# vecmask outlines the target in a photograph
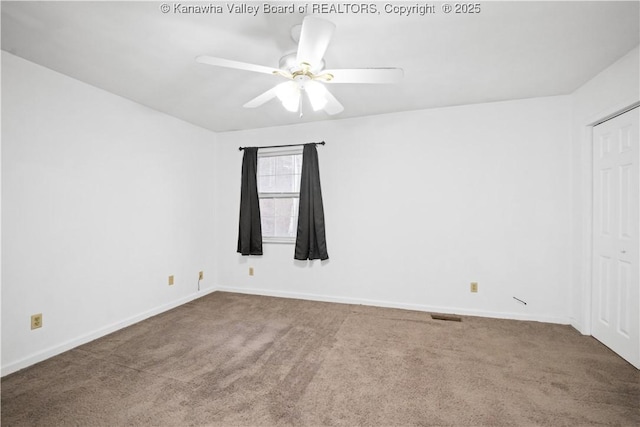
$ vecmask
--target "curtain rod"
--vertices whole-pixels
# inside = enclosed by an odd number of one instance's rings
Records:
[[[306,144],[299,144],[279,145],[256,147],[259,148],[281,148],[288,147],[301,146]],[[321,145],[325,145],[325,141],[320,141],[322,142],[314,142],[311,144]],[[249,147],[239,147],[240,152],[241,151]]]

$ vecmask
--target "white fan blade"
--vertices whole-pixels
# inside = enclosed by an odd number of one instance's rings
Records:
[[[331,115],[335,115],[341,113],[344,109],[343,105],[332,95],[330,91],[327,90],[325,95],[327,102],[323,109],[327,114]]]
[[[200,63],[210,65],[229,68],[238,69],[262,73],[269,74],[280,74],[281,70],[274,68],[253,64],[236,61],[222,58],[213,57],[211,56],[202,55],[197,57],[196,56],[196,61]]]
[[[317,67],[319,67],[331,39],[335,26],[332,22],[311,16],[306,16],[303,21],[298,47],[296,59],[297,65],[304,63],[310,64],[312,71],[317,71]]]
[[[327,96],[327,91],[326,87],[322,84],[318,82],[311,80],[304,85],[304,90],[314,111],[318,111],[324,109],[328,101]]]
[[[270,89],[243,105],[244,108],[256,108],[264,104],[277,96],[277,86]]]
[[[404,74],[402,68],[367,68],[363,69],[345,69],[323,70],[321,75],[317,76],[319,80],[325,81],[328,83],[351,83],[374,84],[395,84],[401,82]],[[334,78],[322,78],[327,75],[331,75]]]

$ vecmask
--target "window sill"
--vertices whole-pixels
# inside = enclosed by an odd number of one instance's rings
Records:
[[[263,243],[272,244],[270,243],[279,244],[295,244],[295,238],[290,238],[280,237],[282,238],[274,237],[263,237]]]

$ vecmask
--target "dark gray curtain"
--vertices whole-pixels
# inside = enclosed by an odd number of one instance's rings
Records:
[[[328,259],[325,232],[325,224],[318,163],[318,156],[315,144],[305,144],[303,151],[303,161],[301,175],[298,224],[294,258],[298,260]]]
[[[237,252],[243,255],[262,255],[262,245],[261,222],[256,173],[257,169],[257,147],[245,147],[242,165],[242,178],[241,191],[240,214]]]

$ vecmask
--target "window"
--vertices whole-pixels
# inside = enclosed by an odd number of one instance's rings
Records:
[[[259,150],[258,157],[257,177],[263,241],[274,243],[295,243],[297,230],[300,182],[302,163],[302,148],[277,151]]]

